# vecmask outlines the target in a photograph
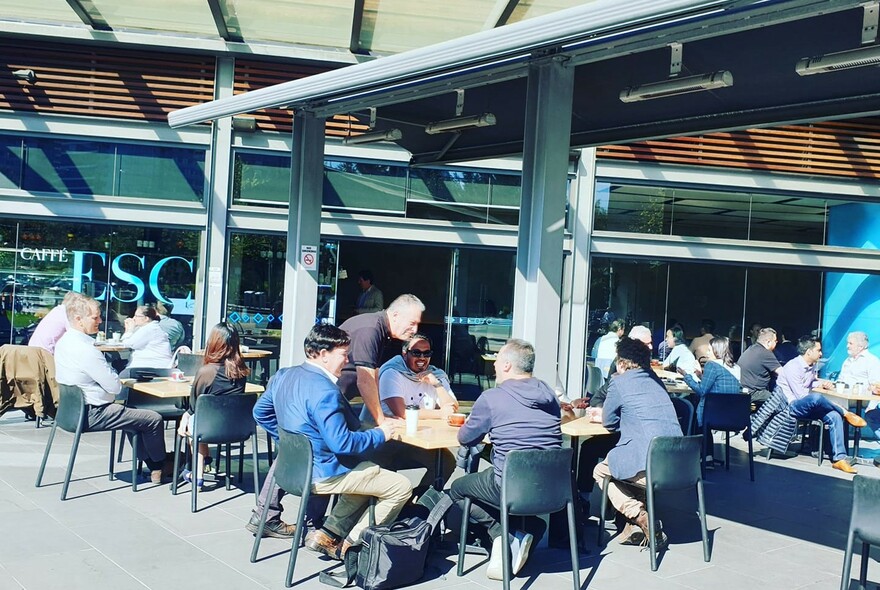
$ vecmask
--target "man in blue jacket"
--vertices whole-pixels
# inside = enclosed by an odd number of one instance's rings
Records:
[[[603,426],[612,431],[620,431],[620,440],[604,460],[594,468],[594,478],[601,486],[608,475],[615,478],[608,483],[608,500],[628,521],[620,540],[624,544],[639,544],[648,538],[648,517],[645,507],[645,489],[648,448],[652,439],[658,436],[683,436],[674,408],[667,392],[650,368],[650,351],[642,342],[626,337],[617,344],[617,375],[611,380],[603,407]],[[658,526],[658,546],[665,546],[666,538]],[[641,487],[625,485],[629,482]]]
[[[454,481],[449,492],[451,499],[461,505],[466,497],[471,498],[470,520],[486,528],[493,541],[487,575],[490,579],[501,580],[503,569],[501,549],[502,545],[500,516],[501,478],[507,455],[511,450],[557,448],[561,446],[561,430],[560,407],[553,390],[545,383],[532,376],[535,358],[534,346],[520,339],[510,339],[499,351],[495,361],[496,387],[483,392],[478,398],[466,423],[460,430],[458,436],[459,443],[468,447],[480,444],[488,433],[493,444],[492,467],[478,473],[468,474]],[[526,562],[534,538],[543,535],[543,521],[535,517],[529,517],[525,526],[530,532],[514,531],[510,544],[512,555],[511,568],[514,575],[520,571]]]
[[[306,435],[311,441],[313,456],[313,479],[312,492],[316,494],[339,494],[338,501],[321,529],[308,533],[305,544],[308,548],[339,560],[350,546],[359,543],[361,533],[368,523],[366,508],[371,497],[376,497],[375,516],[377,524],[392,522],[411,495],[412,485],[405,476],[380,468],[372,462],[361,460],[358,456],[376,449],[393,437],[399,421],[386,421],[378,427],[361,432],[359,421],[337,387],[336,381],[348,360],[350,338],[346,332],[332,325],[315,325],[305,339],[304,346],[307,359],[302,365],[279,370],[269,383],[266,391],[254,407],[254,417],[258,424],[277,439],[279,428]],[[271,469],[247,528],[255,533],[264,502],[271,501],[266,526],[270,536],[291,537],[295,527],[282,522],[280,501],[285,492],[276,486],[268,487],[272,474]],[[350,528],[339,526],[341,522],[355,522]]]

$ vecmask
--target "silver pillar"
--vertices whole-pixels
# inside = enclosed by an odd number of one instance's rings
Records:
[[[324,140],[324,120],[309,113],[299,112],[294,116],[286,259],[284,279],[283,322],[279,367],[290,366],[304,362],[303,339],[316,321],[318,258],[319,254],[323,174]],[[313,270],[307,270],[311,263]]]
[[[525,120],[522,191],[517,252],[513,323],[513,335],[532,342],[536,349],[535,375],[553,385],[557,378],[557,364],[562,276],[563,240],[574,71],[566,66],[563,58],[549,58],[545,61],[530,65]]]
[[[569,203],[569,221],[572,238],[572,253],[567,259],[565,280],[567,301],[563,309],[566,313],[568,332],[560,335],[560,377],[570,398],[582,397],[584,378],[584,363],[587,352],[589,287],[590,283],[590,255],[595,187],[596,149],[581,149],[577,163],[576,176],[571,188]]]
[[[208,225],[203,237],[198,277],[201,282],[202,297],[197,298],[193,334],[193,349],[202,347],[209,329],[225,316],[225,292],[227,272],[226,260],[227,246],[227,225],[232,169],[232,121],[230,116],[214,120],[209,158],[208,175],[209,180],[207,209]],[[233,95],[234,58],[218,58],[216,64],[215,87],[215,100]]]

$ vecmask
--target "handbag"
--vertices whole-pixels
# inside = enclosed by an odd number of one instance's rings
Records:
[[[390,524],[367,527],[362,534],[362,543],[349,549],[343,559],[345,571],[343,575],[323,571],[319,577],[321,582],[339,588],[346,588],[355,584],[364,590],[389,590],[406,586],[415,582],[423,576],[431,538],[435,528],[452,503],[448,495],[442,494],[425,519],[418,517],[405,518]],[[345,582],[340,580],[344,574]]]

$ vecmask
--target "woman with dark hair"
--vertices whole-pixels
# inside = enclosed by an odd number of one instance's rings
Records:
[[[740,382],[740,367],[735,364],[729,346],[729,339],[725,337],[715,337],[710,340],[710,347],[707,354],[708,360],[703,370],[701,380],[697,381],[695,377],[679,368],[679,372],[683,374],[685,382],[700,398],[696,411],[697,423],[701,428],[706,395],[711,394],[734,394],[741,393],[742,389]]]
[[[189,410],[183,417],[178,431],[181,436],[191,435],[191,424],[196,405],[197,398],[202,395],[235,395],[244,393],[247,377],[251,373],[241,356],[239,338],[236,331],[223,322],[213,327],[208,337],[204,354],[203,366],[199,370],[194,378],[190,396]],[[199,444],[197,456],[197,485],[201,486],[203,482],[202,475],[205,461],[209,454],[208,444]],[[184,470],[182,474],[183,479],[188,482],[192,481],[191,470]]]
[[[671,368],[682,369],[688,373],[694,373],[698,367],[696,359],[689,349],[685,341],[682,328],[675,324],[666,331],[665,343],[670,351],[663,364],[663,368]]]
[[[173,357],[168,337],[159,325],[160,317],[156,309],[151,305],[142,305],[137,307],[133,317],[124,319],[125,332],[122,337],[122,342],[132,351],[127,367],[166,368],[172,368]]]

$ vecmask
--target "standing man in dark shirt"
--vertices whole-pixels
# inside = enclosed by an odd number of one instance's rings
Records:
[[[773,352],[777,344],[777,334],[773,328],[765,327],[758,332],[757,342],[753,344],[743,352],[738,361],[741,371],[741,385],[750,392],[752,402],[763,402],[769,399],[776,376],[781,373],[782,366]]]
[[[348,400],[360,395],[364,402],[364,410],[361,419],[376,425],[381,424],[384,419],[380,404],[378,389],[378,372],[385,343],[391,338],[406,341],[416,333],[425,305],[414,295],[404,294],[395,299],[386,310],[358,315],[347,320],[339,326],[351,336],[348,364],[343,369],[337,385]]]

